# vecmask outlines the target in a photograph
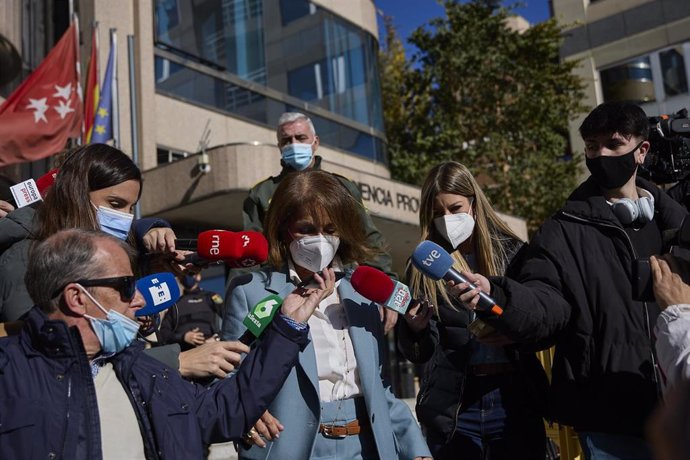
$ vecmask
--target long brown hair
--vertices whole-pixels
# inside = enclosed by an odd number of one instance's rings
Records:
[[[447,161],[437,165],[430,170],[422,186],[419,218],[421,234],[420,241],[430,240],[442,245],[447,244],[433,224],[435,198],[441,193],[447,193],[465,196],[471,200],[475,225],[472,235],[472,244],[478,272],[486,276],[502,275],[507,265],[506,243],[511,240],[519,240],[518,236],[499,218],[485,195],[467,167],[455,161]],[[436,292],[440,292],[446,302],[451,305],[443,281],[434,281],[426,277],[414,266],[410,265],[410,286],[415,296],[424,295],[434,304],[438,303]],[[469,271],[470,267],[459,249],[450,253],[454,260],[454,268],[459,271]]]
[[[38,212],[38,230],[35,235],[36,239],[43,240],[61,230],[71,228],[79,228],[87,230],[100,230],[95,210],[90,201],[89,192],[117,185],[129,180],[135,180],[141,184],[142,180],[141,172],[128,156],[118,149],[105,144],[91,144],[78,148],[69,154],[59,169],[55,182]]]
[[[336,227],[340,241],[337,254],[344,263],[369,261],[378,251],[367,245],[365,232],[361,216],[361,204],[357,202],[347,189],[333,174],[318,170],[308,170],[288,174],[280,183],[274,193],[265,217],[264,232],[269,244],[268,262],[276,269],[280,269],[289,258],[288,240],[288,226],[302,213],[314,216],[326,215]]]

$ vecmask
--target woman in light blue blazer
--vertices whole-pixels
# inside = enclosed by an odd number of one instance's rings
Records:
[[[241,459],[313,460],[322,459],[431,459],[430,454],[419,427],[407,405],[394,397],[388,384],[382,380],[380,358],[383,354],[384,336],[377,305],[356,293],[346,275],[337,282],[335,293],[323,300],[309,321],[310,343],[299,355],[299,360],[267,412],[247,435],[239,453]],[[264,231],[269,243],[269,268],[233,279],[226,300],[222,334],[224,340],[235,340],[246,331],[243,321],[249,310],[267,296],[273,294],[283,298],[297,287],[303,286],[306,294],[310,292],[309,279],[329,266],[342,275],[355,264],[369,260],[376,252],[366,245],[366,238],[356,202],[340,182],[330,173],[314,170],[293,173],[283,180],[275,192],[264,222]]]

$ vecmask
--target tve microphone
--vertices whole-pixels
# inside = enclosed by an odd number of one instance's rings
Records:
[[[247,331],[239,338],[239,341],[249,346],[255,339],[259,337],[272,321],[283,302],[281,298],[276,295],[269,295],[256,304],[247,315],[242,323],[247,327]]]
[[[435,280],[443,279],[447,281],[453,281],[456,283],[467,283],[469,287],[464,293],[477,287],[456,270],[452,267],[453,263],[452,257],[441,247],[435,243],[427,240],[420,243],[412,254],[412,263],[426,276]],[[492,298],[485,293],[480,291],[479,294],[480,298],[477,307],[483,311],[490,311],[496,315],[501,315],[503,310]]]
[[[136,281],[137,288],[146,301],[146,305],[142,308],[136,311],[135,316],[149,316],[160,312],[168,308],[176,303],[180,297],[180,290],[174,275],[169,272],[162,272],[147,276]]]
[[[359,266],[354,271],[351,278],[351,283],[354,289],[364,297],[398,313],[405,314],[412,300],[409,288],[405,285],[392,279],[380,270],[367,266]]]

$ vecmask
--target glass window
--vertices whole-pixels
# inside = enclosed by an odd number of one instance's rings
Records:
[[[659,53],[659,57],[665,92],[666,96],[673,96],[686,93],[688,92],[687,78],[686,73],[682,47],[679,46],[674,48],[663,51]]]
[[[202,64],[226,71],[242,78],[294,97],[383,132],[383,121],[377,65],[378,43],[371,34],[326,10],[315,6],[309,0],[196,0],[192,2],[181,2],[177,0],[156,0],[156,46],[181,54]]]
[[[622,101],[645,102],[655,101],[654,88],[652,74],[649,57],[642,57],[607,69],[601,70],[600,74],[603,93],[605,101]]]
[[[321,116],[315,115],[302,107],[295,107],[256,92],[199,72],[157,56],[155,60],[156,78],[156,86],[159,93],[182,99],[219,110],[248,119],[271,128],[276,128],[270,124],[275,122],[278,114],[288,111],[298,111],[307,114],[313,121],[322,144],[348,151],[380,163],[387,163],[385,145],[381,139],[370,134],[350,127]],[[274,118],[268,119],[268,114]]]

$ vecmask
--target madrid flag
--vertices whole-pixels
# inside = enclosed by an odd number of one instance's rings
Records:
[[[78,25],[75,21],[41,63],[34,71],[9,97],[0,107],[0,167],[16,163],[32,161],[50,156],[65,148],[68,137],[80,137],[83,108],[79,77],[78,42]]]

